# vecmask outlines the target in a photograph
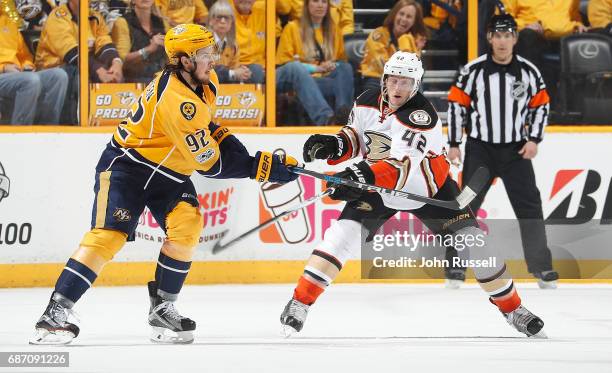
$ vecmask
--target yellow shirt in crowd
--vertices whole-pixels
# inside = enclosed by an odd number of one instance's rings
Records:
[[[265,43],[266,39],[265,34],[266,27],[265,18],[265,1],[256,0],[254,4],[250,15],[241,15],[237,10],[234,4],[233,0],[230,0],[232,5],[236,20],[236,40],[240,54],[239,60],[241,64],[256,64],[265,65]]]
[[[354,25],[353,4],[352,0],[330,0],[330,12],[332,19],[337,26],[339,26],[343,35],[354,34]],[[281,15],[288,15],[290,20],[297,20],[301,17],[303,6],[303,0],[277,0],[276,5],[277,13]]]
[[[0,72],[3,70],[5,65],[12,64],[17,65],[21,70],[26,69],[33,69],[34,65],[32,55],[25,42],[22,35],[19,31],[17,25],[4,13],[0,12]]]
[[[77,23],[73,21],[73,15],[66,4],[59,6],[52,11],[48,17],[43,28],[36,53],[36,65],[39,69],[56,67],[65,63],[64,58],[68,52],[78,47],[78,27]],[[113,43],[104,19],[100,13],[90,10],[89,15],[89,22],[88,37],[89,49],[97,53],[106,45]]]
[[[366,77],[373,77],[378,78],[382,76],[384,64],[397,51],[395,47],[391,42],[391,36],[388,28],[384,26],[380,26],[370,33],[366,41],[365,46],[364,57],[360,67],[362,75]],[[416,37],[409,33],[401,36],[397,41],[399,50],[408,52],[412,52],[420,55],[421,51],[417,46],[415,38]],[[419,38],[424,36],[416,36]]]
[[[172,26],[187,23],[203,23],[206,19],[208,15],[208,10],[203,0],[155,0],[155,3],[163,16],[167,17],[169,22]]]
[[[222,41],[219,46],[224,49],[221,50],[219,64],[227,67],[231,69],[235,69],[240,65],[239,60],[240,56],[240,52],[237,46],[224,45]]]
[[[303,45],[300,34],[299,21],[290,21],[285,27],[281,35],[276,55],[276,64],[281,65],[293,61],[307,62],[313,64],[318,64],[318,61],[308,60],[304,54]],[[334,60],[346,60],[343,37],[340,30],[338,28],[334,40],[334,46],[335,56]],[[321,46],[323,42],[323,34],[321,29],[317,28],[315,31],[315,38]]]
[[[588,7],[588,19],[592,28],[603,28],[612,22],[612,0],[589,0]]]
[[[424,23],[429,27],[436,30],[439,30],[442,24],[448,19],[448,23],[454,28],[456,27],[457,17],[449,14],[449,12],[443,8],[437,5],[432,3],[431,6],[430,15],[424,17]],[[442,0],[443,2],[448,4],[454,8],[460,11],[462,7],[462,4],[460,0]]]
[[[548,39],[558,39],[574,32],[575,28],[581,24],[581,17],[579,13],[579,0],[503,0],[507,12],[513,16],[517,23],[519,31],[528,25],[540,21],[544,31],[544,36]]]
[[[198,96],[176,73],[164,70],[148,85],[132,108],[131,114],[128,119],[120,124],[113,137],[114,141],[125,148],[132,148],[143,157],[155,165],[161,165],[183,175],[190,175],[196,170],[209,170],[219,158],[220,152],[217,141],[213,139],[208,127],[212,117],[219,85],[216,73],[211,70],[211,81],[203,87],[202,96]]]

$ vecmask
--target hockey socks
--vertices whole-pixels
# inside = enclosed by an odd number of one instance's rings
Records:
[[[480,285],[490,296],[490,301],[498,307],[501,312],[506,314],[511,312],[518,308],[521,304],[521,300],[515,288],[512,280],[507,272],[505,264],[498,273],[488,278],[482,279],[477,279]]]
[[[300,278],[294,292],[293,298],[306,305],[312,305],[323,292],[327,286],[331,283],[331,279],[326,275],[320,271],[310,266],[306,266],[303,274]]]
[[[71,258],[68,261],[56,283],[55,287],[55,291],[74,303],[78,301],[83,294],[90,288],[97,277],[96,273],[83,264]]]
[[[505,296],[497,297],[491,297],[490,300],[494,304],[499,308],[502,313],[509,313],[517,309],[521,304],[521,300],[515,288],[513,288],[511,292]]]
[[[171,301],[175,300],[182,287],[191,266],[191,262],[180,261],[169,257],[162,253],[160,253],[158,260],[155,276],[158,288],[158,294],[163,298]]]

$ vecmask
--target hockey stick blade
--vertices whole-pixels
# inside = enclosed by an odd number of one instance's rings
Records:
[[[280,219],[292,213],[308,206],[320,199],[334,192],[334,188],[328,188],[323,192],[308,199],[297,205],[266,221],[242,234],[232,239],[224,244],[221,243],[222,239],[218,240],[215,244],[212,249],[212,254],[217,254],[222,251],[239,242],[253,233],[265,228],[274,223]]]
[[[461,210],[471,202],[479,192],[488,179],[488,172],[485,167],[481,167],[473,174],[476,180],[467,184],[465,189],[453,200],[441,200],[411,193],[399,190],[392,189],[364,183],[357,181],[346,179],[324,174],[298,167],[291,167],[290,170],[295,173],[306,175],[330,182],[330,183],[344,185],[363,190],[375,191],[379,193],[412,200],[454,210]]]

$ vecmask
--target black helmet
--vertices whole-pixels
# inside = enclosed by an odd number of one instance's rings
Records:
[[[517,33],[517,25],[515,19],[509,14],[505,13],[498,15],[494,15],[490,20],[488,24],[487,31],[490,32],[498,32],[500,31]]]

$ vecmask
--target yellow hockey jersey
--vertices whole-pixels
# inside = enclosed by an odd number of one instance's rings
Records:
[[[236,40],[240,54],[239,60],[240,64],[254,64],[265,65],[266,19],[265,5],[265,1],[255,1],[250,15],[241,15],[236,8],[233,0],[229,3],[232,5],[236,20]]]
[[[290,21],[285,27],[281,35],[276,54],[276,63],[280,65],[297,60],[310,63],[318,64],[318,61],[314,60],[312,56],[306,56],[303,47],[303,42],[301,38],[300,31],[299,21]],[[344,41],[340,30],[336,27],[336,34],[334,38],[334,60],[346,60],[346,55],[344,47]],[[314,30],[315,39],[319,44],[323,44],[323,33],[320,27]]]
[[[382,76],[384,65],[397,50],[395,46],[391,41],[391,35],[388,28],[384,26],[380,26],[370,33],[366,41],[364,51],[364,56],[360,66],[362,75],[366,77],[380,78]],[[417,47],[416,38],[424,38],[423,36],[415,35],[407,33],[400,36],[397,42],[399,50],[409,52],[415,53],[420,56],[421,50]]]
[[[43,69],[55,67],[67,63],[74,63],[78,57],[78,25],[74,19],[79,15],[74,15],[66,4],[62,4],[53,10],[45,23],[36,52],[35,62],[38,69]],[[110,35],[104,19],[100,13],[90,10],[88,36],[89,49],[93,51],[96,55],[100,55],[107,49],[115,49]]]
[[[354,34],[354,25],[353,2],[352,0],[332,0],[329,2],[330,8],[330,14],[335,25],[341,29],[343,35]],[[281,15],[288,15],[290,20],[299,20],[302,14],[303,0],[277,0],[276,5],[277,13]]]
[[[5,65],[11,64],[15,64],[21,69],[33,69],[34,66],[32,56],[16,24],[9,19],[8,15],[0,12],[0,72],[3,70]]]
[[[507,12],[515,18],[519,31],[531,24],[538,22],[543,26],[545,39],[557,39],[570,34],[580,25],[582,25],[581,18],[579,11],[579,0],[558,0],[554,1],[546,0],[502,0]]]
[[[185,23],[203,23],[208,16],[208,10],[203,0],[156,0],[155,3],[163,16],[167,17],[170,24],[172,26]]]
[[[207,171],[216,163],[220,156],[219,144],[222,138],[214,138],[209,127],[212,117],[219,84],[215,71],[210,71],[211,79],[207,85],[200,86],[194,91],[186,82],[179,73],[163,70],[146,88],[132,108],[128,119],[122,122],[113,136],[113,145],[124,149],[124,153],[134,161],[145,164],[172,179],[179,181],[192,174],[194,170]]]

